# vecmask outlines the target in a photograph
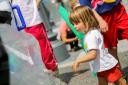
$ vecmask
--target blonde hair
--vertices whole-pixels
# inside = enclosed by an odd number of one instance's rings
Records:
[[[69,0],[69,3],[71,7],[71,9],[74,9],[78,4],[79,3],[78,0]]]
[[[97,29],[99,26],[99,24],[96,18],[95,17],[94,13],[93,12],[89,7],[85,6],[79,6],[77,7],[70,12],[70,14],[69,18],[72,24],[73,23],[77,24],[80,23],[82,21],[86,27],[86,22],[88,24],[88,28],[90,28],[88,29],[96,27]]]

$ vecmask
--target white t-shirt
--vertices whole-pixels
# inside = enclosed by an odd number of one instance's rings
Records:
[[[118,62],[112,55],[108,53],[108,50],[104,48],[103,36],[101,34],[97,29],[95,29],[90,31],[85,35],[84,40],[84,48],[87,52],[92,49],[96,49],[97,50],[97,54],[96,59],[89,62],[91,69],[91,71],[95,72],[99,72],[111,69],[112,67],[113,69],[114,65],[115,67]]]
[[[40,16],[36,3],[36,0],[13,0],[12,5],[18,5],[20,8],[25,21],[27,27],[28,27],[39,24],[43,21]],[[15,13],[17,12],[13,12]],[[16,15],[18,14],[14,14]]]

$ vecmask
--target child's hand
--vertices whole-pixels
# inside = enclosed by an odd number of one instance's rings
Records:
[[[79,63],[76,61],[75,61],[72,66],[72,67],[74,71],[75,72],[76,72],[78,67],[79,67]]]

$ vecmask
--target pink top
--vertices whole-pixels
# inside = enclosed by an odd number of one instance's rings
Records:
[[[66,23],[66,22],[63,21],[63,23],[62,21],[59,29],[59,32],[65,32],[70,31],[70,29]]]

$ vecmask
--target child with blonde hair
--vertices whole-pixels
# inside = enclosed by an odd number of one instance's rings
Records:
[[[78,68],[81,63],[89,62],[90,63],[90,67],[92,72],[96,72],[97,74],[99,84],[97,85],[108,85],[109,81],[110,83],[114,83],[120,85],[126,85],[126,83],[124,79],[122,78],[122,74],[118,66],[118,62],[112,55],[108,53],[108,50],[104,48],[104,44],[103,37],[99,30],[99,24],[93,12],[89,7],[83,6],[79,6],[77,7],[71,11],[69,18],[72,24],[73,24],[77,31],[84,33],[85,35],[82,42],[83,42],[84,46],[85,55],[84,55],[81,57],[80,57],[74,62],[72,68],[73,66],[74,71],[77,71]]]
[[[101,28],[103,37],[104,37],[104,42],[105,48],[108,48],[109,53],[111,53],[119,62],[119,59],[117,53],[118,45],[117,47],[118,41],[119,40],[127,39],[128,41],[128,18],[126,10],[123,4],[122,5],[123,0],[79,0],[80,5],[83,6],[88,6],[94,10],[95,10],[95,12],[99,14],[107,23],[108,25],[108,29],[106,30]],[[121,70],[121,65],[119,65],[120,67]]]

